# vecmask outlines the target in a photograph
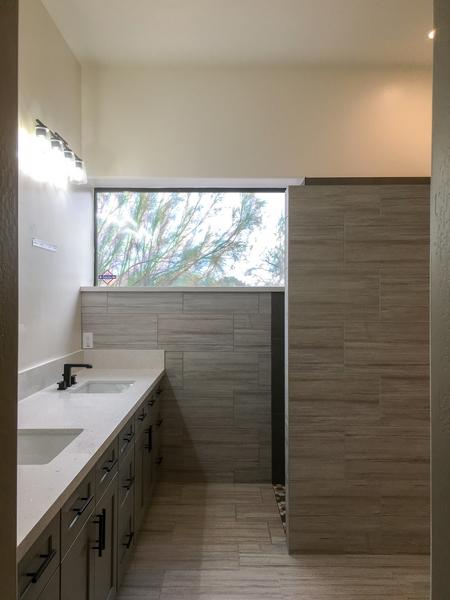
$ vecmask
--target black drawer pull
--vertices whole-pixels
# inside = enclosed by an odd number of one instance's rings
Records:
[[[80,499],[86,502],[79,508],[75,508],[71,510],[77,513],[76,515],[70,524],[69,523],[68,529],[71,529],[76,523],[80,517],[85,511],[94,498],[93,494],[92,496],[81,498]]]
[[[128,482],[127,484],[122,486],[125,489],[129,491],[132,487],[135,479],[134,477],[129,477],[124,480]]]
[[[118,459],[112,459],[107,462],[111,463],[110,466],[103,466],[102,469],[104,472],[100,480],[100,483],[103,483],[108,476],[118,463]]]
[[[162,418],[160,419],[159,420],[156,424],[158,428],[159,427],[163,424],[163,419]]]
[[[107,462],[111,465],[109,466],[103,466],[102,469],[107,472],[105,473],[110,473],[115,467],[118,463],[118,459],[112,459],[108,461]]]
[[[147,416],[147,413],[143,412],[145,413],[140,414],[138,417],[138,421],[142,422],[143,421],[144,421]]]
[[[151,453],[152,449],[152,427],[149,427],[145,432],[148,436],[148,441],[146,445],[144,445],[144,448],[148,450],[149,453]]]
[[[103,551],[106,547],[106,509],[102,509],[101,513],[97,515],[97,521],[93,521],[99,525],[99,533],[98,546],[91,548],[98,551],[98,557],[101,558]]]
[[[127,443],[130,443],[132,440],[134,436],[134,432],[131,432],[123,436],[123,440]]]
[[[163,390],[160,388],[158,388],[156,392],[156,395],[159,397],[161,395]]]
[[[122,544],[128,550],[131,546],[134,536],[134,532],[130,532],[132,533],[127,534],[128,538],[128,541],[127,542]]]
[[[151,399],[150,399],[148,404],[149,404],[150,407],[154,406],[156,400],[153,398]]]
[[[45,559],[38,568],[36,572],[32,573],[28,573],[25,575],[32,578],[31,581],[33,583],[37,583],[37,582],[43,574],[46,569],[56,554],[56,549],[52,549],[48,554],[41,554],[39,557]]]
[[[156,463],[159,465],[161,465],[162,461],[163,463],[163,458],[164,457],[160,456],[156,459]]]
[[[24,598],[29,589],[30,589],[31,585],[37,583],[40,578],[43,574],[57,553],[56,549],[52,549],[46,554],[41,554],[40,557],[44,559],[44,560],[36,571],[32,573],[26,573],[26,577],[31,577],[31,580],[22,593],[20,597],[21,599]]]

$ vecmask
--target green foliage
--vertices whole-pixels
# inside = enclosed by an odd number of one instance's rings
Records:
[[[117,277],[113,285],[132,286],[235,286],[250,285],[232,274],[234,267],[242,261],[251,249],[252,234],[259,231],[262,225],[262,210],[266,201],[252,193],[240,193],[238,203],[231,204],[224,202],[225,193],[151,192],[103,192],[97,196],[98,250],[98,274],[110,269]],[[278,224],[277,245],[266,251],[262,265],[247,270],[245,275],[255,275],[260,285],[281,285],[284,279],[284,216]]]

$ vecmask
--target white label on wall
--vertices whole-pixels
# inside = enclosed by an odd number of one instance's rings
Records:
[[[57,252],[57,246],[46,241],[35,238],[33,238],[32,241],[32,245],[41,249],[51,252]]]

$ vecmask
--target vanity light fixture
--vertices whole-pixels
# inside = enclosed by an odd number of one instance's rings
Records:
[[[77,184],[86,184],[87,178],[83,160],[75,154],[66,141],[59,133],[51,131],[41,120],[35,119],[35,133],[40,156],[43,163],[45,162],[45,168],[53,174],[53,178],[59,180],[61,184],[65,181]]]

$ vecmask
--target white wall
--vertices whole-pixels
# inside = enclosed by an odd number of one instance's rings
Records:
[[[93,210],[91,193],[84,191],[70,189],[60,190],[46,183],[40,183],[21,172],[19,182],[19,371],[80,349],[80,321],[79,286],[92,283],[93,243]],[[19,20],[19,126],[32,134],[34,130],[34,119],[39,118],[66,138],[75,151],[81,152],[81,69],[39,0],[21,0]],[[57,253],[51,253],[32,247],[33,237],[42,239],[58,246]]]
[[[83,150],[88,160],[91,175],[97,177],[208,177],[227,178],[322,176],[427,176],[430,172],[431,104],[431,73],[430,69],[308,68],[91,68],[83,69]]]

